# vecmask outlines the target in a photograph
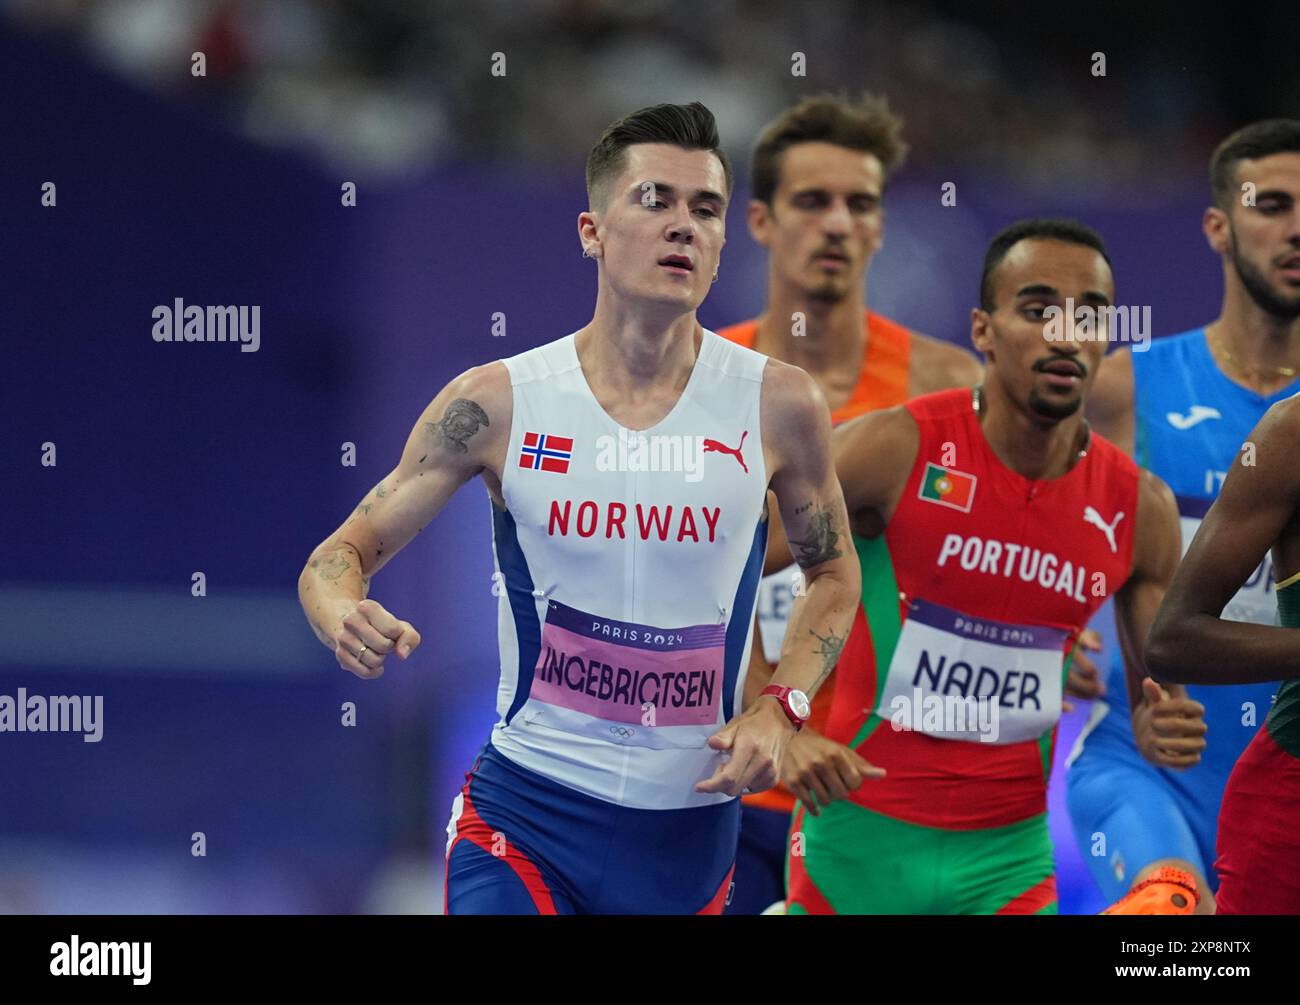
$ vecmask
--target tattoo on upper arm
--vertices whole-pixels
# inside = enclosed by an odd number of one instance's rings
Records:
[[[358,517],[367,515],[373,506],[373,503],[361,502],[356,508],[347,521],[348,526],[354,522]]]
[[[838,545],[843,530],[837,530],[832,512],[818,505],[806,523],[804,536],[800,538],[788,538],[797,563],[805,569],[839,557],[843,554]],[[814,504],[808,503],[795,509],[796,514],[802,513]]]
[[[349,526],[359,517],[368,515],[375,503],[362,501],[355,509],[346,522],[345,526]],[[373,491],[375,496],[382,499],[387,493],[381,481]]]
[[[433,436],[435,444],[457,453],[468,452],[467,441],[482,427],[490,425],[489,419],[484,409],[472,400],[460,398],[453,401],[446,410],[442,419],[438,423],[426,422],[423,427]]]

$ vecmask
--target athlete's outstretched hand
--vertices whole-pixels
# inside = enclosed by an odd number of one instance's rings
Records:
[[[885,777],[885,769],[872,765],[851,748],[831,740],[805,726],[788,744],[781,767],[781,780],[814,816],[820,815],[820,808],[835,800],[844,798],[861,786],[866,779]]]
[[[394,651],[405,661],[421,642],[421,636],[409,622],[399,620],[374,599],[363,599],[344,617],[330,636],[339,666],[364,679],[376,678],[383,674],[385,658]]]
[[[696,784],[695,791],[704,793],[722,792],[732,796],[764,790],[775,786],[784,750],[796,730],[775,699],[755,700],[748,710],[736,716],[708,739],[708,745],[714,750],[728,754],[709,779]]]
[[[1132,712],[1133,732],[1138,749],[1149,762],[1161,767],[1186,768],[1199,762],[1206,743],[1207,726],[1204,720],[1204,705],[1187,697],[1186,689],[1179,685],[1170,685],[1167,689],[1148,676],[1142,681],[1143,699]]]
[[[1065,685],[1065,692],[1068,696],[1088,700],[1099,698],[1106,693],[1103,675],[1098,667],[1084,651],[1098,652],[1101,648],[1101,637],[1095,630],[1087,629],[1079,634]],[[1063,701],[1062,706],[1064,712],[1074,712],[1074,705],[1068,701]]]

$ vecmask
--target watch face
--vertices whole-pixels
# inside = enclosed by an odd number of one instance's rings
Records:
[[[811,708],[809,700],[805,693],[796,689],[789,692],[788,699],[791,707],[798,717],[805,720],[810,716]]]

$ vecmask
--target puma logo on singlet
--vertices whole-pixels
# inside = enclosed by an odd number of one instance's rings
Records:
[[[1112,553],[1117,553],[1117,544],[1114,534],[1115,528],[1124,515],[1123,511],[1117,513],[1112,522],[1108,524],[1104,521],[1097,510],[1091,506],[1086,506],[1083,516],[1084,522],[1094,526],[1101,530],[1107,538]]]
[[[706,437],[703,442],[703,452],[720,452],[732,455],[737,459],[745,473],[749,472],[741,454],[744,440],[747,434],[747,430],[742,433],[741,441],[736,448],[730,448],[717,440]]]
[[[1221,413],[1215,407],[1193,404],[1186,415],[1172,411],[1167,413],[1166,417],[1170,424],[1180,431],[1184,431],[1208,419],[1222,419]]]

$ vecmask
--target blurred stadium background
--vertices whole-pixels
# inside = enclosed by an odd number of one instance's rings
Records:
[[[394,463],[413,420],[440,386],[464,368],[557,338],[589,320],[595,276],[574,238],[586,152],[609,120],[651,102],[703,100],[715,113],[739,174],[720,278],[700,314],[714,328],[760,312],[765,261],[744,230],[746,152],[761,125],[796,98],[823,90],[879,89],[905,117],[911,158],[889,191],[887,240],[869,275],[870,304],[916,329],[966,344],[984,244],[1004,223],[1033,214],[1078,216],[1110,242],[1121,302],[1151,305],[1156,335],[1184,330],[1218,312],[1219,268],[1200,235],[1209,151],[1232,128],[1300,105],[1291,31],[1265,7],[1215,22],[1134,5],[1059,10],[1016,4],[977,14],[958,3],[507,0],[467,3],[370,0],[0,0],[2,335],[11,370],[1,399],[6,530],[0,537],[0,694],[103,694],[104,737],[95,745],[68,734],[0,734],[0,912],[400,912],[441,910],[443,832],[452,797],[494,718],[496,666],[488,499],[473,485],[374,582],[373,595],[424,632],[423,649],[373,684],[346,676],[310,633],[297,604],[294,581],[307,554]],[[188,303],[261,305],[261,349],[154,343],[151,310],[180,296]],[[1064,718],[1051,800],[1063,913],[1101,908],[1065,820],[1060,768],[1088,708]],[[939,185],[957,183],[957,207],[940,206]],[[357,183],[357,207],[339,205],[343,182]],[[57,208],[39,205],[44,182],[57,183]],[[807,77],[790,76],[793,52],[807,54]],[[344,701],[357,703],[356,727],[339,724]],[[58,446],[57,467],[38,462],[45,441]],[[340,464],[342,443],[357,444],[356,467]],[[194,572],[206,574],[207,597],[190,596]],[[191,53],[202,51],[207,76],[191,76]],[[1107,76],[1090,74],[1095,51],[1106,53]],[[193,833],[206,835],[206,857],[190,855]],[[506,76],[491,75],[492,53],[506,54]],[[507,335],[492,337],[494,313],[506,314]]]

